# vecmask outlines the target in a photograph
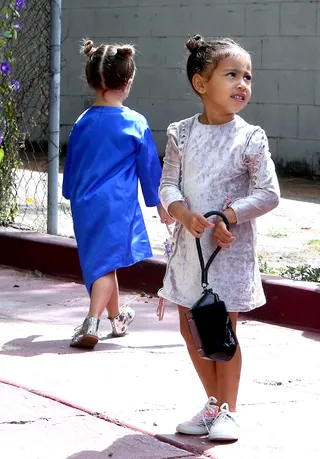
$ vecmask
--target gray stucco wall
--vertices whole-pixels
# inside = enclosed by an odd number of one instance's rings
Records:
[[[166,127],[170,122],[190,116],[202,108],[190,89],[184,74],[185,52],[184,46],[188,36],[197,33],[207,36],[230,36],[241,42],[253,55],[254,80],[252,101],[241,114],[247,121],[261,125],[269,136],[272,153],[280,171],[282,167],[306,174],[320,174],[320,77],[320,1],[300,1],[216,0],[63,0],[64,37],[63,50],[67,63],[62,75],[62,140],[66,141],[72,124],[80,113],[89,106],[91,99],[83,77],[84,59],[78,52],[80,38],[86,36],[98,42],[131,42],[136,44],[138,73],[129,99],[128,105],[144,114],[148,118],[161,156],[166,142]]]

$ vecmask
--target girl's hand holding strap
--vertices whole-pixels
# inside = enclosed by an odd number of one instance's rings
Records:
[[[169,213],[187,229],[194,237],[199,238],[201,237],[206,227],[207,228],[213,228],[216,226],[205,218],[204,218],[202,214],[189,211],[181,201],[177,201],[170,204],[169,209]]]
[[[216,220],[215,227],[213,231],[213,239],[217,245],[223,248],[232,248],[232,243],[235,239],[231,232],[227,230],[226,226],[222,219],[218,216]],[[237,221],[236,216],[232,208],[228,208],[223,212],[228,220],[230,224],[236,223]]]

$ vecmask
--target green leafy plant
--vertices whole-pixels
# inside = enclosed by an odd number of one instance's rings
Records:
[[[4,226],[9,224],[13,219],[17,211],[16,199],[14,189],[15,177],[16,171],[19,165],[19,150],[22,137],[19,131],[19,126],[17,118],[16,102],[16,93],[20,88],[20,83],[14,79],[14,69],[15,61],[12,49],[12,44],[18,38],[18,33],[22,28],[22,24],[20,20],[20,10],[25,8],[25,0],[8,0],[0,11],[0,225]]]
[[[263,255],[261,254],[258,255],[260,271],[265,274],[270,274],[277,275],[294,280],[313,282],[320,282],[320,268],[314,267],[307,264],[295,266],[288,266],[280,268],[274,268],[268,265],[268,263],[263,259]]]
[[[288,237],[288,234],[277,232],[271,232],[267,233],[267,236],[275,238],[283,238]]]
[[[295,280],[307,281],[312,282],[320,282],[320,268],[315,268],[307,264],[303,264],[305,265],[300,265],[295,267],[289,266],[285,268],[280,269],[280,275],[287,278]]]

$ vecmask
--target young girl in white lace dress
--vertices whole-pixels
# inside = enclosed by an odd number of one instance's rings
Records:
[[[258,266],[256,218],[274,209],[279,204],[279,187],[265,132],[258,126],[250,125],[237,115],[249,102],[251,95],[251,59],[249,53],[231,39],[219,39],[206,42],[201,36],[197,35],[189,39],[186,46],[190,52],[187,64],[187,74],[192,87],[203,102],[203,112],[188,119],[173,123],[168,128],[168,140],[159,195],[164,206],[176,220],[172,252],[167,268],[163,288],[159,291],[160,301],[159,315],[163,315],[163,304],[168,300],[178,305],[181,332],[186,342],[191,359],[208,397],[203,409],[189,420],[181,423],[177,427],[178,432],[186,434],[208,434],[209,440],[238,440],[237,399],[241,369],[241,352],[239,346],[233,359],[229,363],[208,361],[199,357],[187,324],[185,313],[199,298],[202,294],[200,265],[196,249],[195,237],[200,238],[205,261],[217,245],[223,248],[209,269],[209,284],[225,303],[235,332],[238,314],[262,306],[265,302]],[[230,223],[230,232],[220,218],[208,221],[202,215],[211,210],[222,210]]]

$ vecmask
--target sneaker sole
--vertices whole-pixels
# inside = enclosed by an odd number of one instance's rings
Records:
[[[236,441],[238,440],[238,436],[227,435],[222,433],[217,432],[211,435],[210,436],[210,432],[207,438],[211,441]]]
[[[177,432],[181,434],[188,435],[206,435],[208,434],[208,430],[207,429],[200,431],[201,430],[196,431],[196,430],[191,431],[183,428],[184,427],[177,426],[176,429]]]
[[[70,342],[70,347],[83,348],[89,349],[93,349],[97,343],[98,343],[99,339],[97,336],[93,335],[84,335],[80,340],[74,343]]]

